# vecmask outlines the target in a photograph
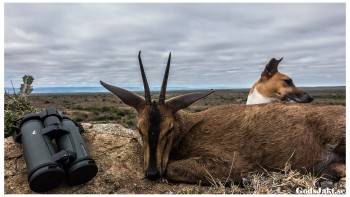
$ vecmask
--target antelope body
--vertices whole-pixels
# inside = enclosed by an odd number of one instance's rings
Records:
[[[252,172],[261,172],[265,169],[283,169],[287,161],[297,170],[310,172],[328,179],[335,180],[345,176],[345,108],[341,106],[321,106],[289,104],[268,104],[251,106],[237,105],[232,105],[216,107],[197,113],[191,113],[179,112],[175,115],[174,140],[166,173],[166,177],[173,181],[197,183],[200,179],[202,183],[207,183],[209,175],[224,182],[228,177],[235,182],[239,182],[243,173]]]
[[[293,168],[298,170],[312,172],[316,175],[333,180],[337,180],[345,175],[345,107],[334,106],[297,105],[275,104],[253,105],[249,106],[243,105],[233,105],[214,107],[198,113],[188,113],[180,110],[187,107],[196,101],[212,93],[212,91],[201,93],[194,93],[182,95],[165,101],[165,95],[171,57],[170,53],[159,100],[151,100],[149,88],[139,52],[139,60],[145,91],[145,98],[126,90],[101,82],[101,84],[116,95],[125,103],[137,109],[137,125],[143,141],[144,153],[144,170],[147,178],[154,180],[164,175],[168,180],[177,182],[209,184],[209,175],[217,180],[240,182],[243,174],[250,172],[259,172],[264,169],[283,169],[286,162],[290,162]]]

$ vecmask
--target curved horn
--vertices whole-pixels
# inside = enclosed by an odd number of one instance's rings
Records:
[[[211,90],[210,91],[204,92],[191,93],[178,96],[170,99],[166,102],[166,106],[172,110],[174,112],[178,111],[178,110],[186,108],[198,100],[199,100],[213,93],[215,91]]]
[[[165,72],[162,85],[159,99],[159,103],[160,105],[164,105],[165,103],[165,98],[167,83],[169,73],[170,65],[171,57],[171,53],[170,51],[169,56],[166,69]]]
[[[143,108],[145,103],[145,99],[138,95],[134,93],[124,89],[110,85],[101,81],[100,80],[100,84],[106,88],[108,90],[117,96],[126,104],[133,107],[134,108],[138,111]]]
[[[141,72],[143,82],[144,86],[145,97],[146,105],[150,105],[151,103],[151,96],[149,87],[146,76],[144,70],[141,58],[141,51],[139,51],[139,55],[138,56]]]

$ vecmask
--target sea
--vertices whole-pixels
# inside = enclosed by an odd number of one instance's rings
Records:
[[[108,90],[101,86],[102,87],[34,87],[32,93],[30,94],[71,94],[78,93],[76,94],[83,93],[105,93],[109,92]],[[168,88],[167,86],[167,91],[175,91],[202,90],[211,90],[209,89],[218,90],[231,90],[248,91],[249,89],[250,88],[232,87],[226,86],[204,87],[191,87],[173,86],[169,86]],[[328,91],[326,90],[345,90],[345,86],[332,86],[324,87],[320,86],[322,87],[300,87],[300,88],[306,91],[313,90]],[[126,86],[124,87],[120,87],[122,88],[130,91],[137,92],[142,92],[144,91],[143,87]],[[12,94],[15,90],[15,94],[19,92],[19,88],[5,87],[5,92]],[[160,91],[160,87],[150,87],[151,91]]]
[[[34,87],[32,93],[30,94],[50,94],[81,93],[98,93],[109,92],[108,90],[101,86],[102,87]],[[195,90],[224,89],[233,89],[229,87],[222,86],[222,87],[207,88],[189,87],[167,87],[168,92],[169,91],[190,90]],[[135,92],[140,92],[144,91],[142,87],[133,87],[130,86],[126,87],[120,87],[127,90]],[[5,87],[5,91],[10,94],[14,93],[13,92],[17,93],[19,92],[19,88]],[[161,87],[150,87],[151,91],[159,91]],[[237,88],[232,88],[235,89]]]

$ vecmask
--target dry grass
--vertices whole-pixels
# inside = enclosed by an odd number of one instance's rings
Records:
[[[318,189],[317,184],[321,177],[316,177],[309,173],[304,174],[298,171],[292,169],[292,167],[289,161],[287,161],[284,168],[278,171],[267,171],[265,168],[263,173],[251,173],[247,174],[243,180],[241,185],[238,185],[231,183],[229,185],[227,180],[223,183],[211,176],[209,172],[207,172],[211,185],[210,187],[201,186],[200,184],[196,187],[186,190],[185,190],[180,193],[187,194],[296,194],[297,188],[304,190]],[[346,191],[346,182],[344,177],[343,179],[336,183],[334,183],[334,191],[341,190]],[[230,174],[231,172],[227,173]]]

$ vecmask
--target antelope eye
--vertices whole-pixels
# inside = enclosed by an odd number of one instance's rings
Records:
[[[170,137],[171,132],[172,134],[173,128],[170,128],[167,132],[166,134],[166,138],[169,139]]]

